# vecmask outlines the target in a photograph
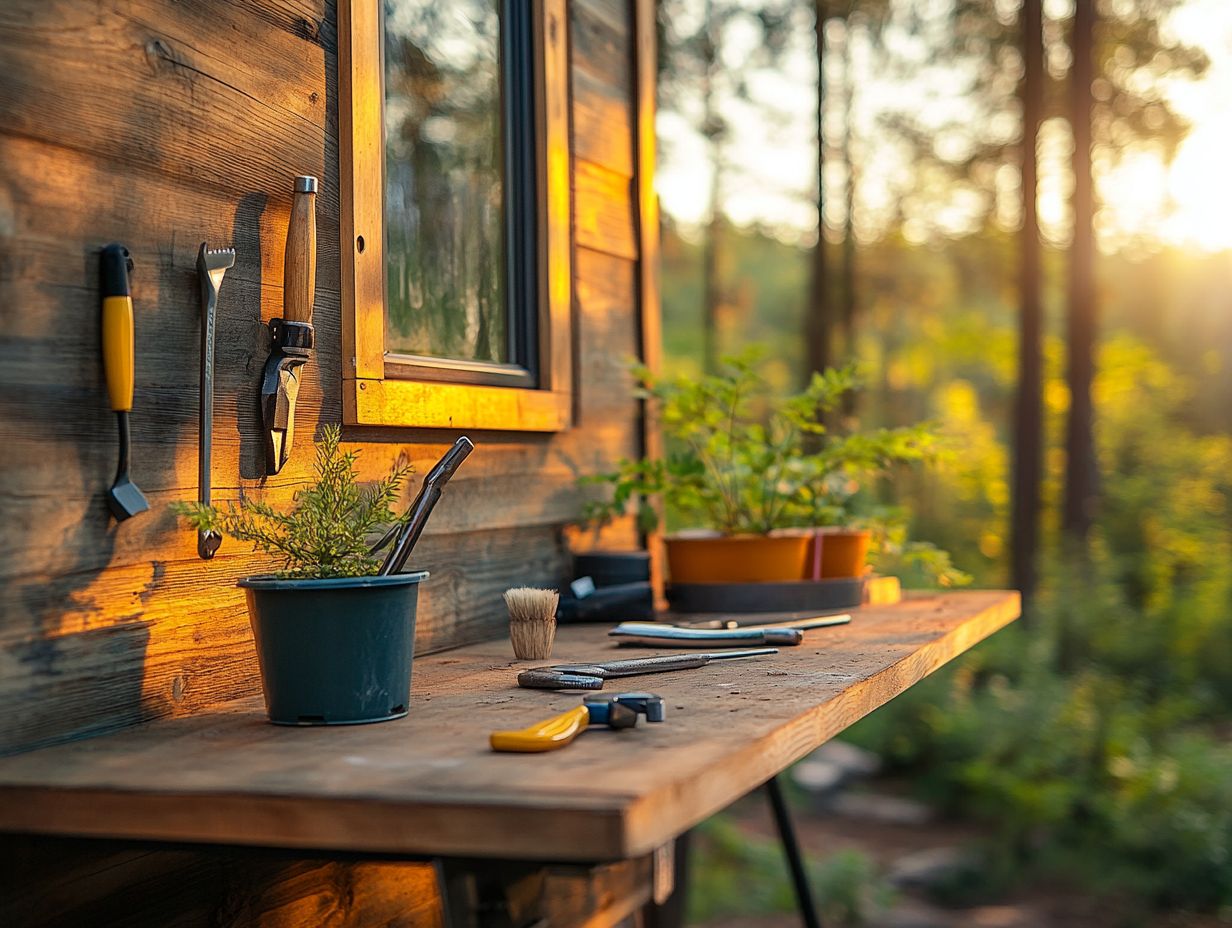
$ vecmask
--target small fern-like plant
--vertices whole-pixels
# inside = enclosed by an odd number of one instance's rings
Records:
[[[316,446],[315,483],[295,493],[291,510],[283,514],[268,504],[244,499],[223,509],[194,502],[173,503],[171,509],[198,530],[212,530],[251,544],[257,549],[282,559],[283,567],[274,575],[281,578],[316,579],[375,575],[381,562],[369,553],[373,537],[407,517],[393,512],[403,484],[413,468],[408,464],[394,466],[389,475],[368,487],[360,487],[354,465],[358,451],[340,451],[340,428],[328,425]]]

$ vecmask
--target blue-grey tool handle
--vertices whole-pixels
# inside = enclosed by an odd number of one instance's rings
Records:
[[[611,630],[608,635],[620,639],[620,644],[640,644],[684,647],[762,645],[798,646],[803,640],[803,632],[794,628],[759,628],[714,630],[682,628],[669,625],[649,623],[622,623]]]
[[[804,616],[782,621],[759,621],[750,616],[741,616],[737,618],[725,618],[691,622],[677,623],[674,627],[697,629],[715,629],[794,628],[803,631],[846,624],[850,623],[852,618],[849,613],[814,616]]]

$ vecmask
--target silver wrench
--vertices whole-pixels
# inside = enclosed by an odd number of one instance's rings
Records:
[[[202,327],[199,428],[199,503],[209,505],[211,501],[211,450],[213,403],[214,350],[217,301],[225,271],[234,265],[236,254],[234,248],[208,250],[204,241],[199,248],[197,264],[201,290]],[[198,554],[203,559],[212,559],[222,542],[222,535],[215,531],[198,530]]]

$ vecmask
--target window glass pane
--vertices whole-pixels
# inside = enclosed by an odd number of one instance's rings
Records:
[[[385,222],[387,277],[387,350],[392,353],[499,362],[509,361],[505,269],[499,0],[385,0]]]

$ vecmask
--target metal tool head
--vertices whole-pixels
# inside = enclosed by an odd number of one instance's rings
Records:
[[[212,530],[199,530],[197,538],[198,552],[200,558],[205,559],[212,559],[221,545],[223,536],[219,532]]]
[[[303,365],[312,357],[315,337],[313,325],[274,318],[270,323],[272,350],[264,370],[260,395],[264,432],[267,474],[277,474],[288,460],[294,437],[294,416]]]
[[[108,507],[117,521],[123,521],[149,509],[148,501],[140,490],[130,479],[126,472],[118,477],[116,481],[109,489],[106,496]]]
[[[583,698],[591,714],[592,723],[603,724],[604,719],[596,717],[612,711],[615,706],[623,707],[633,712],[635,721],[638,714],[644,715],[648,722],[662,722],[665,718],[665,704],[662,697],[646,692],[630,692],[618,694],[590,695]]]
[[[220,283],[226,270],[234,266],[236,257],[236,252],[234,248],[228,248],[212,250],[207,248],[207,243],[202,242],[199,248],[197,264],[199,273],[209,278],[216,288]]]
[[[131,480],[128,473],[130,446],[130,432],[128,411],[117,411],[119,431],[119,459],[116,475],[106,497],[109,509],[119,523],[149,509],[148,502],[140,490]]]

